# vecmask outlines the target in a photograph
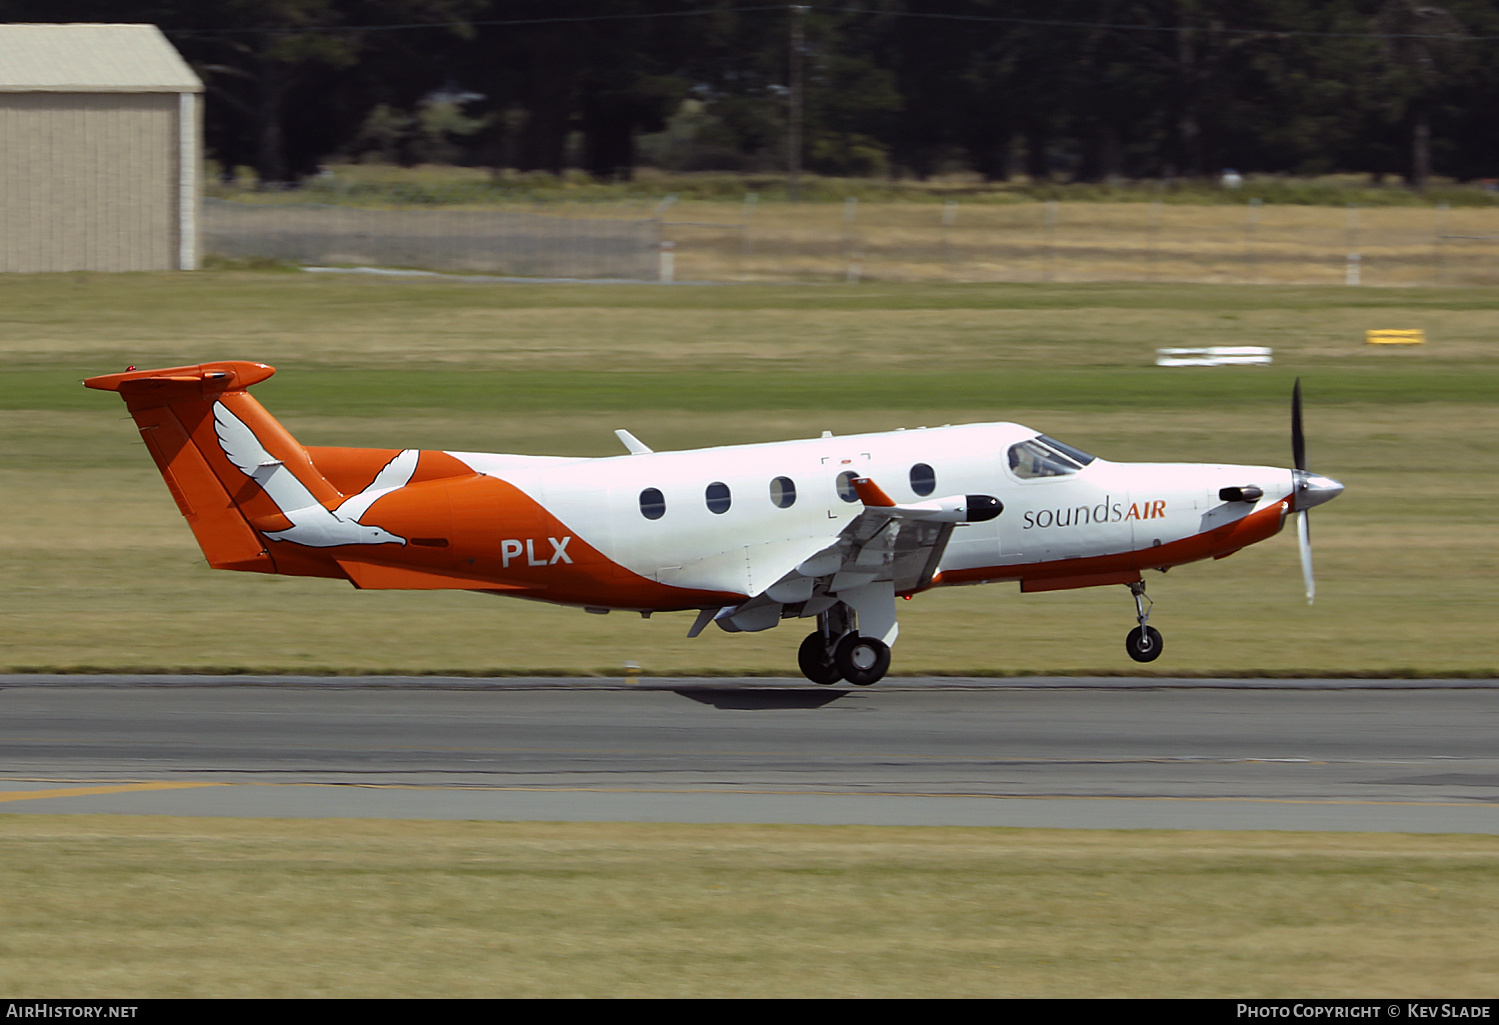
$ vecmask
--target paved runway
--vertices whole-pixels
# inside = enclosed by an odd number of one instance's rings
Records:
[[[1350,830],[1499,833],[1499,683],[1467,681],[936,680],[892,679],[869,689],[817,688],[785,680],[528,680],[0,676],[0,813],[113,813],[238,816],[1033,826],[1110,828]]]

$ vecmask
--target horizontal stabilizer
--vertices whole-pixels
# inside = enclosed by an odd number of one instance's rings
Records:
[[[181,394],[196,389],[200,394],[244,389],[267,379],[275,373],[275,369],[265,364],[247,361],[225,361],[162,369],[134,370],[89,378],[82,383],[92,389],[120,392],[128,398],[134,395],[147,395],[157,392]]]

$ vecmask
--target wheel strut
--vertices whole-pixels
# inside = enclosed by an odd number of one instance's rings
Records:
[[[1146,625],[1153,607],[1153,602],[1146,593],[1146,585],[1143,580],[1127,584],[1134,599],[1136,608],[1138,625],[1143,629]]]

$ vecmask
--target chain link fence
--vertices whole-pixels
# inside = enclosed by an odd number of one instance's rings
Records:
[[[552,213],[480,208],[385,208],[289,203],[204,202],[204,253],[234,259],[272,259],[304,264],[372,266],[541,278],[731,281],[839,280],[940,281],[1134,281],[1379,285],[1499,285],[1499,207],[1329,207],[1259,204],[1190,205],[1155,202],[897,203],[758,203],[748,200],[662,203],[650,217],[640,203],[613,218],[593,210]]]
[[[659,273],[659,229],[656,220],[568,217],[504,210],[406,208],[378,209],[316,204],[251,204],[206,198],[203,205],[202,238],[204,254],[231,259],[267,259],[312,265],[360,265],[468,272],[535,278],[655,279]]]
[[[1259,203],[1201,205],[1156,202],[858,203],[851,200],[843,204],[743,204],[738,213],[727,204],[681,204],[663,227],[663,239],[675,242],[677,277],[717,280],[843,280],[999,282],[1179,282],[1320,285],[1499,285],[1499,205],[1480,207],[1413,206],[1341,207]]]

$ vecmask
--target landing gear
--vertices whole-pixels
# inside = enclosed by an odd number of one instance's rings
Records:
[[[856,685],[865,686],[873,684],[882,678],[888,670],[891,659],[890,648],[880,640],[851,633],[840,641],[834,653],[834,663],[845,679]]]
[[[878,682],[888,671],[891,660],[890,647],[878,638],[862,636],[858,633],[856,619],[845,605],[839,604],[818,616],[819,629],[806,637],[798,649],[798,665],[805,677],[816,684],[827,685],[843,680],[859,686],[867,686]]]
[[[1128,584],[1136,606],[1138,626],[1127,635],[1125,647],[1132,660],[1143,663],[1153,661],[1159,657],[1163,649],[1163,639],[1160,631],[1146,625],[1152,604],[1145,592],[1145,585],[1143,581]]]
[[[826,640],[821,631],[814,631],[805,638],[798,651],[798,664],[803,675],[812,682],[822,685],[834,684],[843,678],[843,674],[836,665],[832,655],[827,649]]]
[[[1135,661],[1144,663],[1154,661],[1163,651],[1163,639],[1159,631],[1150,626],[1134,628],[1126,637],[1126,650]]]

